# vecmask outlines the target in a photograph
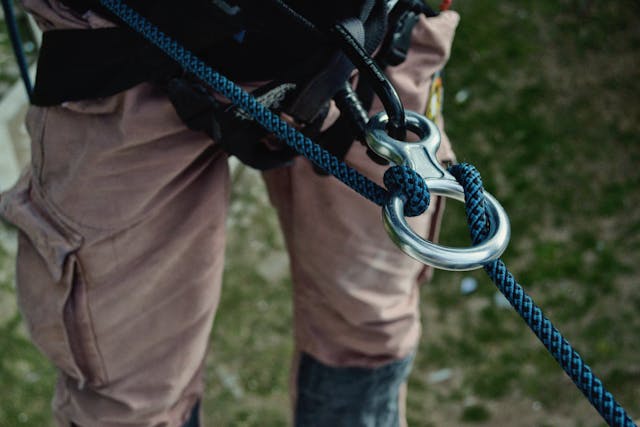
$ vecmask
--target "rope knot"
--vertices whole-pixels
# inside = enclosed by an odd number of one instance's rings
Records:
[[[430,195],[429,190],[424,179],[412,169],[404,165],[396,166],[391,167],[385,171],[383,179],[384,184],[392,195],[396,195],[402,198],[405,203],[404,208],[404,214],[409,217],[418,216],[426,211],[430,202]]]

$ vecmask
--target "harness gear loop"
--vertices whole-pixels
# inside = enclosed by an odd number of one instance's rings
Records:
[[[208,135],[214,140],[228,153],[235,156],[245,164],[255,169],[264,170],[275,168],[290,163],[296,153],[284,144],[269,144],[261,141],[266,138],[267,131],[256,123],[247,113],[233,105],[226,105],[219,101],[199,82],[192,76],[187,75],[170,79],[166,84],[167,94],[180,118],[190,129],[203,132]],[[253,93],[258,99],[274,110],[278,111],[289,87],[285,85],[272,85],[262,86]],[[304,132],[311,132],[315,126],[308,126]],[[323,121],[325,113],[321,112],[318,121]],[[252,141],[255,143],[242,143],[246,141]]]

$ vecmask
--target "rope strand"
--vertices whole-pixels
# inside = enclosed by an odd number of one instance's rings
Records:
[[[586,364],[578,353],[562,335],[515,279],[500,259],[485,265],[484,269],[501,292],[555,359],[566,373],[594,407],[611,427],[637,427],[621,405],[616,401],[612,394],[605,389],[600,379],[594,375],[590,367]],[[451,167],[449,170],[464,188],[466,209],[471,237],[474,244],[483,241],[488,235],[488,222],[485,213],[485,203],[481,178],[477,170],[471,165],[463,163]]]

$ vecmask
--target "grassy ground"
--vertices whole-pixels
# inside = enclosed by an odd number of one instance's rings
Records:
[[[528,291],[585,358],[629,412],[640,419],[640,294],[635,292],[640,274],[640,146],[636,143],[640,135],[640,2],[634,1],[547,0],[498,2],[486,0],[456,0],[455,5],[463,16],[451,62],[447,68],[447,127],[461,160],[473,162],[483,174],[486,186],[503,203],[511,217],[513,238],[504,259]],[[408,414],[410,426],[486,426],[587,427],[603,425],[601,420],[511,309],[503,307],[492,284],[481,272],[461,273],[437,272],[433,282],[423,287],[425,331],[409,386]],[[258,178],[247,171],[237,174],[223,298],[214,329],[208,364],[208,389],[204,405],[210,426],[282,426],[289,420],[287,388],[290,350],[290,286],[282,240]],[[25,339],[13,304],[11,268],[12,245],[8,237],[0,258],[0,427],[50,425],[49,402],[54,373]],[[462,207],[450,202],[443,230],[443,242],[460,245],[468,244]],[[477,292],[465,296],[460,293],[460,281],[468,276],[480,282]]]

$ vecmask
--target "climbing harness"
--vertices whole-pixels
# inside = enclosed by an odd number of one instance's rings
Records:
[[[217,70],[235,81],[269,82],[254,92],[271,110],[292,117],[307,136],[317,138],[331,101],[341,91],[353,73],[355,57],[368,58],[381,43],[386,31],[386,0],[364,0],[338,8],[340,1],[334,0],[335,8],[328,4],[294,0],[284,4],[281,0],[193,0],[174,17],[173,2],[162,0],[150,2],[132,0],[141,13]],[[151,82],[165,89],[178,114],[191,129],[207,133],[226,151],[256,169],[270,169],[290,162],[295,152],[265,147],[261,141],[269,134],[247,113],[206,93],[198,79],[180,69],[176,63],[156,49],[147,49],[147,43],[124,25],[116,28],[59,30],[44,33],[32,103],[36,105],[57,105],[63,102],[109,96],[144,82]],[[91,8],[117,22],[118,18],[96,0],[60,0],[81,15]],[[397,128],[402,128],[403,119],[402,104],[387,107]],[[345,45],[351,42],[355,51],[352,56],[337,48],[336,40],[344,40]],[[299,7],[313,17],[311,21],[294,11],[289,3]],[[378,85],[394,91],[379,71]],[[286,37],[289,42],[277,49],[272,48]]]
[[[393,111],[380,113],[369,120],[365,131],[367,142],[375,154],[395,164],[385,172],[384,181],[387,191],[349,167],[325,149],[317,145],[224,76],[213,70],[210,66],[121,0],[98,0],[103,7],[180,65],[185,71],[223,96],[290,147],[370,200],[383,207],[384,224],[391,237],[405,252],[423,262],[445,269],[462,270],[483,267],[501,291],[578,387],[611,427],[637,427],[567,341],[543,314],[509,272],[499,258],[507,246],[510,235],[509,221],[505,211],[492,196],[484,192],[479,174],[473,167],[463,164],[453,166],[446,170],[440,166],[435,155],[441,138],[436,126],[424,116],[410,111],[404,112],[393,98],[383,103]],[[424,240],[410,229],[403,217],[419,215],[428,207],[430,192],[464,201],[472,237],[473,247],[464,249],[443,247]],[[346,44],[348,57],[358,65],[367,69],[374,82],[381,77],[357,45],[361,42],[356,32],[349,28],[349,22],[331,27],[331,31]],[[409,143],[401,141],[406,128],[414,132],[421,141]],[[352,95],[347,89],[341,88],[346,100]],[[387,92],[384,96],[394,97],[394,92]],[[316,22],[307,28],[319,27]],[[449,7],[446,0],[441,8]],[[356,115],[363,115],[356,107]]]

